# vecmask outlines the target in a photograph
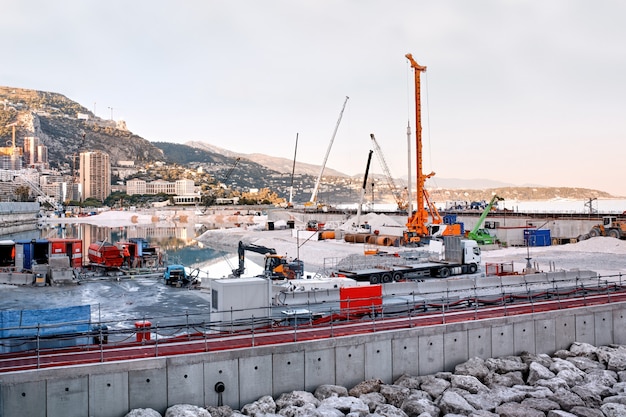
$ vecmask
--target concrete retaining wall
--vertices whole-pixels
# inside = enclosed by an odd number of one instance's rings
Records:
[[[364,335],[221,352],[212,352],[180,356],[0,374],[0,416],[24,415],[48,417],[95,416],[118,417],[135,408],[152,408],[162,413],[171,405],[185,403],[201,406],[224,404],[237,409],[265,395],[275,396],[295,390],[313,391],[320,384],[339,384],[349,388],[366,379],[379,378],[389,384],[402,374],[423,375],[443,371],[452,371],[456,365],[474,356],[485,358],[519,354],[523,351],[552,354],[555,350],[568,348],[574,341],[585,342],[595,345],[626,344],[626,302],[570,310],[417,328]],[[219,381],[226,387],[220,397],[214,388]]]

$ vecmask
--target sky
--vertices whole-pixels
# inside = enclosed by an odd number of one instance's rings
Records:
[[[424,173],[436,172],[432,184],[437,185],[437,178],[490,179],[520,186],[529,185],[593,188],[626,197],[622,163],[626,149],[626,24],[626,3],[619,0],[594,1],[588,0],[435,0],[187,0],[81,1],[5,0],[2,5],[0,85],[56,92],[82,104],[103,119],[125,120],[130,131],[152,142],[200,141],[240,153],[262,153],[321,166],[328,154],[326,166],[354,176],[364,174],[373,132],[393,176],[399,178],[416,171],[414,76],[405,55],[409,53],[428,70],[421,75],[422,155]],[[383,173],[377,158],[373,157],[371,173]],[[408,122],[413,132],[409,150],[406,133]]]

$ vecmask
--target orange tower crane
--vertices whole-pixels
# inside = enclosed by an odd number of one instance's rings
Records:
[[[415,88],[416,135],[416,205],[414,213],[409,213],[408,221],[406,225],[407,229],[404,234],[404,243],[410,244],[420,242],[421,238],[428,235],[429,231],[427,226],[428,218],[428,212],[425,207],[424,198],[425,183],[426,179],[434,175],[434,173],[424,175],[422,171],[422,136],[421,113],[421,89],[420,78],[421,72],[425,72],[427,67],[419,65],[413,58],[411,54],[406,54],[406,58],[410,61],[412,69],[414,70]]]

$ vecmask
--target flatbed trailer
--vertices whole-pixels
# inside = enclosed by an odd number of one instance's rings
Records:
[[[387,283],[411,280],[418,280],[428,278],[445,278],[456,275],[471,274],[477,272],[478,267],[475,263],[465,264],[442,262],[424,262],[417,264],[395,265],[354,270],[338,270],[339,274],[348,278],[363,282],[364,281],[372,284]]]

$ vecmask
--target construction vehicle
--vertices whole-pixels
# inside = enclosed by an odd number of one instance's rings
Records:
[[[351,269],[339,268],[336,274],[359,281],[365,281],[371,284],[387,283],[410,280],[420,280],[428,278],[446,278],[456,275],[476,273],[481,262],[481,253],[480,249],[475,241],[452,236],[444,238],[444,256],[442,260],[425,260],[405,258],[401,253],[399,257],[390,257],[389,262],[384,262],[385,258],[369,257],[377,263],[368,266],[366,261],[359,262],[359,268]]]
[[[294,279],[299,278],[303,275],[304,269],[303,261],[297,259],[293,260],[281,255],[278,255],[275,249],[253,244],[245,244],[241,241],[238,242],[238,268],[231,271],[235,277],[241,277],[245,271],[245,251],[250,251],[265,255],[264,276],[271,279]]]
[[[352,226],[355,231],[361,233],[370,233],[372,228],[365,224],[361,225],[360,221],[362,210],[367,182],[373,150],[369,150],[368,157],[361,191],[360,198],[357,210],[356,222]]]
[[[434,171],[425,175],[422,171],[422,137],[421,114],[421,98],[420,73],[426,71],[426,67],[418,64],[413,58],[411,54],[407,54],[406,57],[410,62],[411,66],[414,70],[415,90],[416,132],[416,202],[415,212],[409,214],[408,220],[406,224],[406,229],[403,233],[402,243],[405,245],[420,245],[426,243],[431,239],[446,236],[461,235],[461,228],[459,224],[451,225],[444,224],[434,204],[430,201],[428,193],[425,187],[425,183],[427,179],[435,175]],[[433,221],[429,222],[429,214],[433,217]]]
[[[199,282],[199,270],[195,269],[189,272],[187,271],[183,265],[177,264],[172,264],[167,266],[164,272],[163,278],[166,285],[180,287],[184,286],[193,285]]]
[[[496,195],[494,195],[483,211],[476,224],[472,230],[468,232],[467,237],[476,241],[480,245],[488,245],[496,243],[496,238],[489,233],[486,229],[482,228],[483,223],[488,214],[490,213],[495,203],[504,199]]]
[[[605,236],[612,237],[619,239],[626,239],[626,222],[618,221],[616,216],[604,216],[602,219],[602,223],[595,226],[589,231],[588,236],[590,238],[601,236]]]
[[[407,201],[402,195],[395,183],[381,149],[374,135],[375,134],[369,134],[380,165],[385,175],[388,186],[396,202],[398,210],[403,211],[407,209],[408,205]]]

